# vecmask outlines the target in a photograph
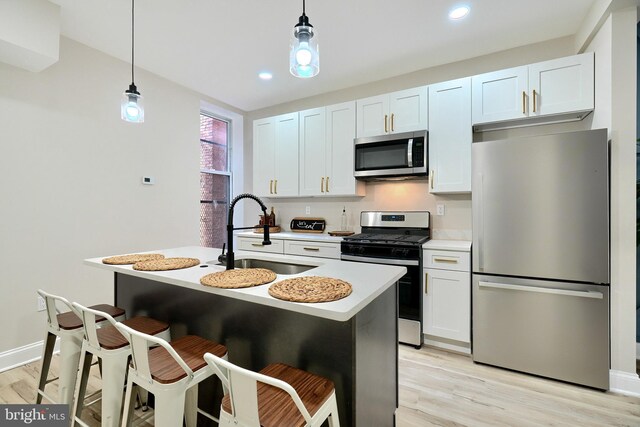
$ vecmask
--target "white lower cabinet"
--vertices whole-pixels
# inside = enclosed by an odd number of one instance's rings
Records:
[[[262,242],[263,241],[262,236],[254,238],[252,237],[237,237],[237,249],[241,250],[252,251],[275,253],[282,254],[284,253],[284,245],[282,240],[271,239],[271,245],[263,245]]]
[[[423,295],[423,332],[432,338],[442,338],[468,344],[471,336],[471,291],[469,261],[469,252],[438,250],[424,250],[425,266],[424,270],[425,278],[425,287]]]
[[[319,257],[325,258],[340,259],[340,243],[315,242],[309,241],[286,240],[284,243],[284,250],[285,254]]]
[[[255,235],[257,237],[237,236],[237,249],[242,250],[304,256],[325,258],[340,259],[340,242],[325,242],[309,240],[287,240],[270,237],[271,245],[262,245],[262,235]]]

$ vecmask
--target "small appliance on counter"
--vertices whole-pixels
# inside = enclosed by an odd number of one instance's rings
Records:
[[[362,228],[362,233],[344,238],[341,244],[341,260],[404,266],[408,271],[399,281],[398,288],[398,303],[399,311],[398,332],[399,342],[421,348],[423,341],[423,321],[422,292],[424,288],[423,279],[423,254],[422,245],[430,239],[430,213],[426,211],[410,211],[404,212],[398,211],[368,212],[361,212],[360,224]]]

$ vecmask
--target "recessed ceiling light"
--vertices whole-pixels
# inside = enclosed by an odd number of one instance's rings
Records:
[[[273,76],[272,73],[264,71],[265,72],[260,72],[258,75],[260,79],[264,80],[268,80],[272,79]]]
[[[470,7],[466,6],[460,6],[453,8],[449,13],[449,19],[453,20],[457,20],[461,19],[465,17],[469,14],[470,10]]]

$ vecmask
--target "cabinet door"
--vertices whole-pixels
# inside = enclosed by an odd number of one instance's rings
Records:
[[[529,65],[529,93],[531,97],[530,108],[530,116],[539,116],[590,110],[594,109],[594,54],[592,52]]]
[[[424,334],[470,343],[470,306],[471,302],[470,293],[470,273],[466,272],[431,269],[424,269],[425,275],[425,291],[423,295],[424,325]]]
[[[263,197],[269,197],[273,195],[273,182],[275,179],[275,124],[275,118],[272,117],[253,121],[253,192],[257,195]]]
[[[274,253],[283,254],[284,252],[284,244],[283,240],[271,239],[271,245],[266,246],[262,244],[262,238],[238,237],[237,240],[237,248],[240,250],[253,251]]]
[[[363,99],[357,101],[357,137],[376,136],[385,134],[389,132],[389,95],[386,94]]]
[[[299,144],[300,153],[299,158],[300,171],[299,169],[299,191],[301,196],[305,196],[324,195],[327,176],[325,172],[326,147],[325,143],[326,139],[325,132],[325,107],[313,109],[299,112],[300,127]]]
[[[275,170],[274,193],[274,197],[290,197],[298,195],[298,143],[299,139],[298,128],[298,113],[285,114],[276,117],[275,158]]]
[[[528,76],[527,66],[513,68],[484,74],[472,77],[472,116],[473,124],[486,123],[523,118],[528,116],[527,102]]]
[[[364,195],[364,184],[354,178],[354,148],[356,107],[353,101],[326,107],[326,174],[329,181],[326,187],[328,195]]]
[[[471,153],[472,137],[471,114],[471,78],[465,78],[429,86],[429,154],[430,182],[429,187],[431,193],[452,193],[471,192]]]
[[[427,110],[428,105],[427,100],[427,86],[409,89],[392,93],[389,96],[389,131],[392,133],[398,133],[422,130],[427,128],[427,121],[428,117]]]

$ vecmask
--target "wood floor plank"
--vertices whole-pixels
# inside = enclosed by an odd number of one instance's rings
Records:
[[[486,365],[474,364],[470,357],[426,347],[420,350],[405,346],[399,346],[399,394],[400,406],[396,414],[397,427],[426,427],[430,426],[457,427],[513,426],[522,427],[554,426],[599,427],[605,426],[626,427],[640,427],[640,398],[624,396],[515,372]],[[0,374],[0,403],[33,403],[35,399],[35,389],[40,368],[39,362],[34,362]],[[85,409],[83,419],[92,427],[100,427],[100,402]],[[101,381],[98,369],[95,365],[91,371],[88,387],[89,393],[100,388]],[[57,375],[58,361],[57,356],[53,358],[50,377]],[[57,395],[57,383],[53,382],[47,386],[47,394]],[[151,416],[142,426],[151,426],[154,420]]]

